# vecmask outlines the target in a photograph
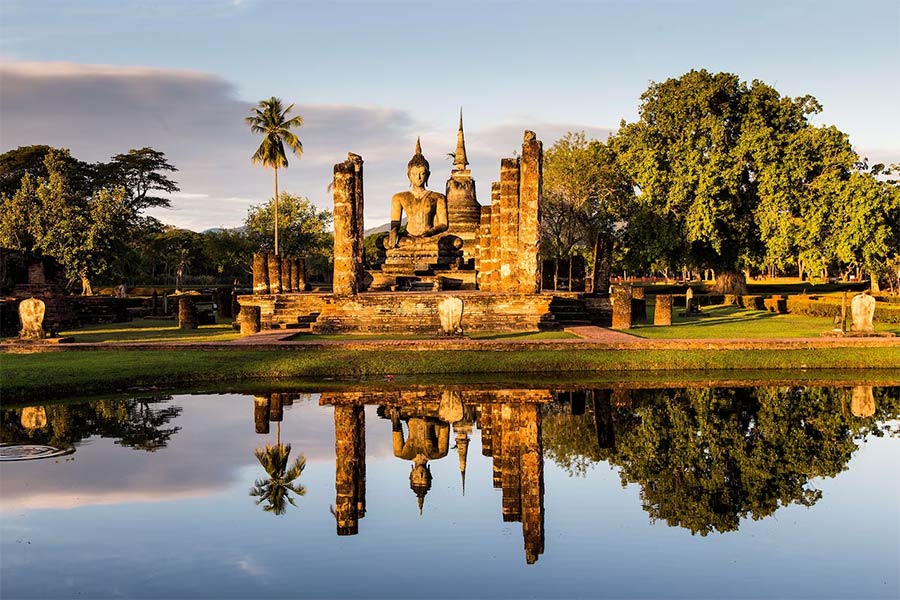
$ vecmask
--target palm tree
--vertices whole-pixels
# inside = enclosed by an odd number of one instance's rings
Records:
[[[289,129],[303,125],[303,118],[299,115],[288,119],[288,114],[293,108],[293,103],[284,109],[280,98],[272,97],[267,100],[260,101],[258,105],[245,120],[253,133],[258,133],[264,136],[262,143],[251,158],[253,164],[261,164],[266,167],[272,167],[274,172],[274,252],[278,256],[278,180],[277,172],[280,167],[288,168],[288,163],[285,152],[285,143],[299,158],[303,151],[302,143]]]
[[[286,510],[286,502],[295,507],[294,499],[290,496],[292,492],[302,497],[306,492],[305,487],[298,483],[293,483],[301,474],[305,467],[305,458],[301,454],[288,469],[289,458],[291,450],[290,444],[268,445],[264,448],[256,448],[255,455],[265,470],[269,477],[262,479],[257,479],[250,491],[250,495],[258,498],[257,505],[267,502],[264,511],[279,515],[283,514]]]

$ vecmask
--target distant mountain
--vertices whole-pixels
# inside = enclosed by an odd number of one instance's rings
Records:
[[[237,227],[229,228],[216,227],[207,229],[201,232],[201,234],[219,233],[225,231],[235,231],[240,233],[244,233],[248,229],[246,225]]]
[[[390,223],[386,223],[375,227],[364,230],[364,237],[377,233],[386,233],[390,231]],[[407,221],[405,217],[401,221],[401,225],[406,225]]]

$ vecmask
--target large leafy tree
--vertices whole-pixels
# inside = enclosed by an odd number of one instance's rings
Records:
[[[608,290],[616,222],[623,220],[633,194],[633,188],[619,167],[612,148],[596,140],[588,140],[583,132],[577,133],[569,132],[555,143],[544,155],[544,197],[542,207],[542,250],[546,256],[565,257],[582,251],[592,256],[593,290]]]
[[[329,210],[320,210],[306,198],[282,192],[278,203],[271,200],[264,204],[254,206],[249,209],[245,222],[252,247],[256,249],[271,249],[270,238],[268,234],[276,220],[276,210],[278,215],[278,220],[282,225],[282,236],[281,247],[285,254],[305,257],[310,262],[310,266],[323,267],[329,263],[333,248],[333,237],[329,230],[333,217]]]
[[[623,123],[614,143],[621,163],[640,191],[638,202],[679,227],[683,253],[696,265],[717,270],[717,286],[720,291],[745,292],[744,270],[763,256],[756,210],[771,195],[790,194],[790,179],[784,176],[783,165],[770,159],[791,144],[793,137],[811,127],[806,117],[820,110],[818,103],[810,96],[793,99],[781,96],[775,89],[759,81],[748,84],[729,72],[713,74],[703,70],[688,73],[679,78],[652,84],[641,97],[640,118],[636,123]]]
[[[4,202],[0,223],[0,244],[6,247],[38,253],[55,258],[65,269],[71,281],[81,280],[83,295],[92,294],[92,280],[108,270],[125,243],[129,227],[130,212],[125,203],[125,193],[120,187],[112,190],[104,188],[88,196],[73,189],[67,176],[69,160],[68,151],[51,150],[45,157],[46,178],[25,174],[15,195]]]
[[[274,254],[279,254],[278,168],[288,168],[285,145],[299,157],[303,151],[302,143],[290,130],[303,124],[302,116],[288,117],[294,105],[283,107],[281,99],[273,97],[267,100],[260,101],[245,120],[253,133],[264,135],[263,141],[251,158],[253,163],[273,168],[274,177]]]

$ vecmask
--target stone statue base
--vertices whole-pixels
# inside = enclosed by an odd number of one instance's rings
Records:
[[[462,240],[455,235],[444,235],[439,237],[421,238],[406,236],[401,238],[398,247],[385,250],[386,257],[381,269],[387,274],[411,276],[417,272],[429,271],[435,268],[458,265],[462,259]]]

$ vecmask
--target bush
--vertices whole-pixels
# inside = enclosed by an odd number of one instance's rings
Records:
[[[764,306],[768,311],[780,314],[784,314],[787,313],[787,302],[785,296],[773,296],[763,300]]]
[[[738,302],[740,307],[753,310],[766,310],[762,296],[756,295],[745,295],[738,297]]]
[[[827,299],[808,296],[792,296],[787,299],[787,308],[789,313],[817,317],[833,318],[841,313],[841,302],[839,298]],[[891,303],[887,303],[876,300],[874,319],[875,323],[900,323],[900,306]],[[848,298],[848,318],[850,311],[850,307]]]

